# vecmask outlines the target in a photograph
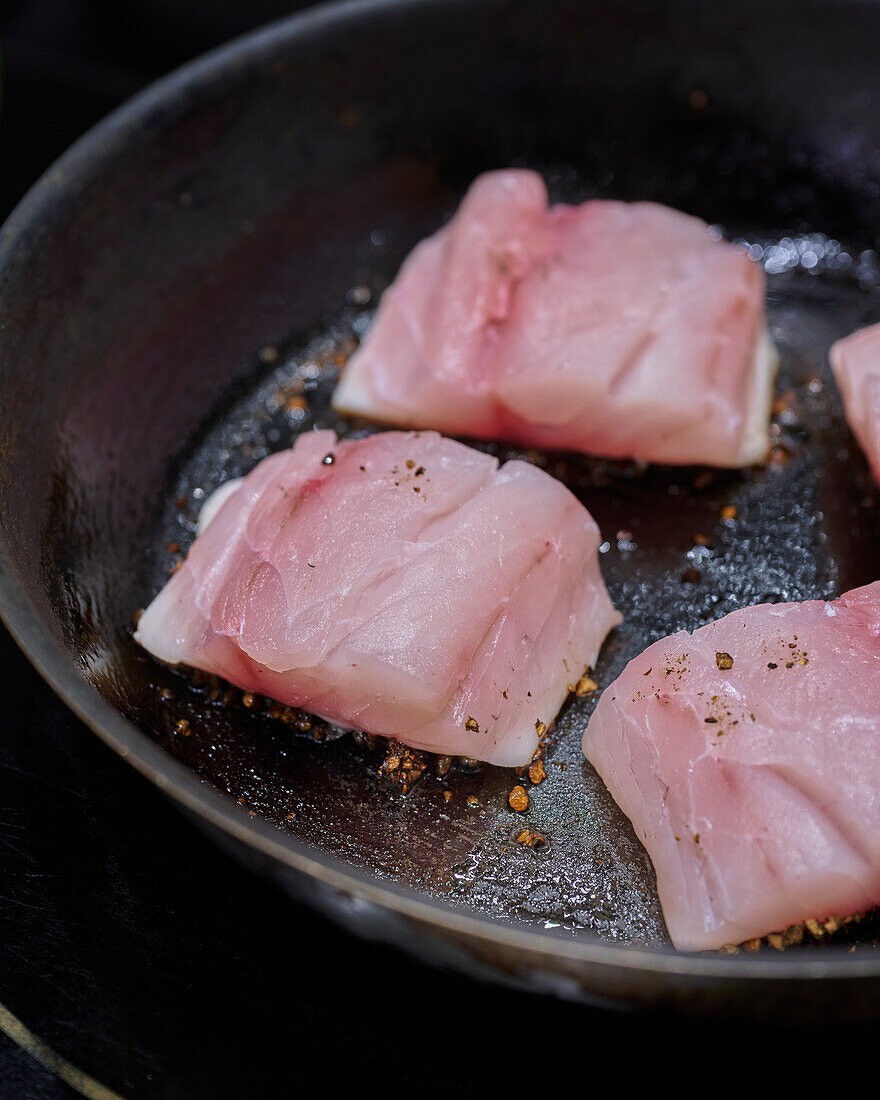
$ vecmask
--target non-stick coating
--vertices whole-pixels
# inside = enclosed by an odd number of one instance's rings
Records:
[[[556,198],[650,198],[696,213],[742,242],[768,270],[770,322],[782,354],[775,462],[745,474],[658,470],[553,456],[533,456],[580,494],[603,528],[605,576],[626,621],[603,652],[596,678],[605,685],[648,641],[748,603],[829,595],[875,578],[880,538],[873,487],[843,421],[824,360],[830,340],[880,316],[876,247],[880,222],[879,76],[873,57],[880,11],[869,3],[759,4],[564,3],[484,2],[361,4],[299,17],[166,81],[85,140],[46,178],[6,226],[0,246],[0,569],[4,614],[43,671],[99,732],[193,811],[229,831],[248,858],[288,877],[291,887],[363,930],[461,965],[483,964],[570,995],[743,1009],[757,979],[775,988],[762,1005],[803,1003],[800,982],[824,976],[823,998],[837,992],[854,1012],[876,1005],[880,967],[869,922],[852,956],[816,944],[786,954],[678,959],[667,950],[649,862],[578,748],[590,701],[567,706],[527,822],[547,835],[550,847],[532,852],[512,840],[523,820],[505,805],[513,774],[492,768],[426,777],[403,799],[375,774],[382,756],[345,738],[320,740],[237,700],[221,707],[176,673],[156,667],[131,641],[132,614],[150,598],[187,542],[200,495],[314,424],[328,424],[335,351],[364,326],[376,298],[414,242],[437,226],[478,171],[522,163],[542,169]],[[310,401],[306,417],[275,399],[302,389]]]

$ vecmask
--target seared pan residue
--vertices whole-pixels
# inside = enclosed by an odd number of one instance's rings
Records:
[[[772,429],[773,448],[767,464],[741,472],[657,468],[486,445],[501,458],[524,457],[564,481],[588,507],[603,532],[602,567],[613,600],[626,614],[587,680],[577,684],[532,765],[519,773],[417,752],[363,735],[346,733],[292,709],[237,691],[212,678],[155,667],[153,686],[163,704],[157,737],[170,751],[259,815],[372,873],[416,886],[451,902],[567,934],[586,928],[616,942],[655,945],[667,942],[649,860],[580,750],[580,735],[599,693],[632,657],[665,633],[696,627],[746,604],[829,597],[875,578],[880,542],[876,489],[846,424],[825,357],[833,340],[880,317],[880,308],[865,291],[880,284],[877,259],[818,235],[768,240],[740,233],[738,240],[767,269],[769,329],[781,355]],[[332,428],[344,436],[373,429],[335,417],[328,403],[341,368],[368,324],[382,281],[354,286],[336,320],[322,332],[300,333],[255,351],[252,371],[182,450],[157,533],[144,599],[157,590],[192,542],[200,503],[216,488],[312,428]],[[728,951],[792,948],[846,939],[869,951],[880,931],[876,918],[842,919],[809,923]]]

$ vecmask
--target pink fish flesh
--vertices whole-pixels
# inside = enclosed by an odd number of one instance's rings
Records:
[[[330,430],[301,435],[293,449],[270,456],[224,494],[182,564],[141,617],[135,639],[159,659],[216,673],[244,689],[305,709],[337,724],[395,738],[416,748],[517,766],[531,761],[542,723],[549,725],[583,668],[594,663],[606,633],[621,619],[611,604],[598,564],[599,529],[587,511],[561,483],[524,461],[511,461],[500,467],[496,459],[434,433],[389,432],[341,443]]]
[[[763,323],[764,279],[762,270],[741,251],[711,235],[704,221],[656,204],[593,200],[579,206],[549,205],[542,177],[528,170],[487,172],[473,183],[452,222],[415,247],[382,300],[367,337],[348,364],[333,400],[337,410],[403,426],[431,428],[454,434],[661,463],[738,467],[761,461],[767,453],[769,408],[776,358]]]
[[[869,461],[876,480],[880,483],[880,323],[858,331],[834,344],[830,351],[831,366],[843,399],[846,416],[852,430]]]
[[[585,733],[583,748],[648,850],[656,870],[658,890],[671,939],[682,950],[715,949],[778,931],[809,918],[850,915],[880,903],[880,581],[845,594],[840,600],[756,606],[739,610],[690,634],[683,631],[654,643],[631,662],[602,695]]]

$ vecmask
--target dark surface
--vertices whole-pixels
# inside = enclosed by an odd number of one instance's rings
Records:
[[[49,690],[0,627],[0,685],[4,697],[0,757],[0,1002],[69,1061],[126,1096],[191,1099],[288,1095],[317,1073],[332,1088],[382,1081],[430,1095],[482,1094],[523,1073],[523,1028],[545,1082],[571,1067],[555,1068],[557,1043],[575,1044],[584,1028],[626,1045],[630,1023],[547,1000],[502,992],[418,964],[397,952],[356,940],[219,853],[150,786],[100,743]],[[4,100],[0,121],[0,220],[43,169],[87,128],[158,70],[132,58],[128,43],[103,32],[84,3],[49,2],[20,5],[3,23]],[[0,1096],[14,1100],[57,1100],[74,1094],[52,1074],[0,1034]]]
[[[742,4],[733,14],[699,3],[557,4],[538,37],[530,4],[485,2],[356,5],[318,12],[237,46],[165,83],[78,145],[3,231],[0,306],[4,321],[1,491],[6,613],[71,703],[120,751],[186,804],[244,842],[241,853],[349,922],[428,955],[466,944],[460,965],[482,963],[547,987],[552,973],[587,996],[753,1011],[750,981],[761,977],[801,1012],[800,980],[835,968],[840,1010],[866,1013],[879,983],[847,984],[880,969],[870,938],[854,957],[813,947],[778,955],[687,958],[667,951],[649,865],[577,746],[590,701],[570,704],[561,719],[548,782],[536,791],[530,821],[551,836],[549,851],[526,851],[510,839],[520,822],[505,803],[510,776],[492,769],[450,776],[451,802],[427,779],[404,801],[388,791],[348,738],[321,745],[240,706],[219,706],[154,665],[131,641],[133,615],[168,572],[168,543],[184,540],[200,493],[289,441],[294,427],[269,411],[274,392],[297,381],[309,335],[337,325],[356,284],[385,285],[410,247],[448,212],[475,174],[496,164],[527,163],[543,168],[558,198],[603,194],[656,199],[701,214],[753,248],[768,268],[771,328],[782,353],[780,387],[792,395],[774,430],[781,454],[767,469],[712,476],[538,457],[579,491],[611,539],[605,561],[612,594],[627,613],[596,669],[603,685],[646,643],[680,625],[696,625],[743,603],[829,594],[872,577],[878,537],[861,458],[850,441],[823,364],[830,340],[876,316],[878,200],[871,153],[880,83],[867,81],[880,11],[871,4],[833,5],[851,18],[828,24],[825,6],[778,5],[778,19],[800,17],[796,54],[785,53],[762,5]],[[284,378],[275,378],[258,350],[278,348]],[[644,37],[635,40],[625,10],[644,18]],[[326,419],[327,375],[312,414]],[[640,65],[622,70],[614,58],[636,52]],[[858,129],[850,128],[854,96],[863,109]],[[721,508],[733,503],[737,521],[722,521]],[[186,717],[192,737],[174,734]]]
[[[182,1098],[287,1095],[316,1070],[349,1088],[362,1076],[395,1080],[431,1093],[458,1088],[463,1070],[484,1090],[496,1075],[493,1066],[466,1058],[459,1029],[444,1034],[443,1018],[461,1004],[500,1014],[495,1040],[505,1043],[519,1021],[523,1000],[424,968],[387,949],[367,946],[290,901],[204,840],[159,794],[100,744],[51,693],[0,627],[0,662],[3,702],[0,775],[0,1002],[67,1059],[127,1096]],[[91,16],[86,4],[28,3],[3,25],[4,101],[0,121],[0,219],[46,166],[77,136],[153,74]],[[72,1096],[72,1092],[0,1034],[0,1095],[15,1100]],[[426,1030],[441,1036],[440,1043],[425,1043]]]
[[[288,1095],[307,1071],[326,1074],[342,1086],[359,1078],[388,1079],[436,1096],[451,1090],[478,1093],[498,1081],[499,1063],[517,1059],[520,1027],[537,1031],[536,1049],[544,1050],[544,1035],[569,1048],[582,1028],[608,1027],[621,1040],[631,1025],[624,1019],[483,985],[419,965],[391,948],[365,945],[288,898],[220,853],[146,783],[118,760],[51,696],[5,635],[0,650],[7,687],[0,769],[2,895],[0,899],[0,997],[8,1008],[66,1058],[126,1096],[176,1098]],[[40,1092],[42,1077],[0,1037],[0,1096],[55,1096],[58,1092]]]
[[[857,1079],[863,1059],[874,1062],[870,1027],[838,1028],[818,1010],[815,1026],[790,1029],[647,1017],[598,1011],[540,996],[515,993],[421,965],[397,951],[354,939],[222,855],[144,781],[118,760],[54,698],[4,635],[0,647],[8,696],[0,752],[1,822],[0,997],[7,1007],[69,1060],[127,1097],[190,1100],[295,1096],[310,1081],[323,1090],[379,1087],[412,1096],[491,1096],[537,1090],[548,1096],[613,1078],[616,1089],[649,1087],[655,1075],[674,1071],[679,1084],[717,1072],[718,1050],[729,1056],[725,1083],[784,1082],[787,1089],[833,1063],[837,1087]],[[73,1095],[0,1035],[0,1096],[14,1100],[54,1099]]]
[[[428,772],[406,799],[395,798],[377,771],[384,749],[366,750],[315,721],[307,734],[279,719],[269,700],[242,707],[241,695],[157,666],[135,655],[135,672],[126,672],[127,705],[170,753],[280,827],[353,864],[462,906],[547,928],[598,933],[607,940],[656,946],[667,942],[650,866],[630,827],[581,753],[581,734],[597,698],[570,699],[561,712],[545,761],[549,779],[532,789],[528,822],[549,840],[539,853],[514,842],[525,820],[506,805],[514,777],[508,768],[455,769],[441,781]],[[592,512],[606,538],[601,566],[613,600],[626,616],[604,647],[594,674],[601,689],[651,641],[684,627],[692,629],[746,604],[831,597],[874,579],[880,536],[873,485],[863,455],[852,441],[826,361],[829,343],[880,315],[873,293],[880,270],[856,249],[813,234],[786,245],[739,226],[739,236],[759,246],[771,273],[768,277],[769,325],[782,359],[776,390],[782,404],[773,424],[774,461],[750,471],[672,470],[489,447],[499,458],[526,457],[562,479]],[[254,370],[210,412],[183,446],[155,528],[144,598],[152,597],[192,540],[202,499],[226,479],[243,475],[265,454],[289,447],[300,432],[330,427],[342,435],[365,427],[339,419],[329,405],[341,358],[369,321],[370,311],[345,308],[337,324],[306,347],[296,339],[271,351],[278,360],[267,366],[255,355]],[[375,212],[368,226],[381,233],[381,249],[357,242],[365,284],[383,285],[398,267],[399,256],[427,227],[410,230],[400,210]],[[877,921],[860,924],[858,939],[874,950]],[[565,193],[579,199],[594,189],[569,181]],[[307,401],[307,408],[286,409],[292,395]],[[735,520],[721,518],[727,506],[735,508]],[[189,724],[184,737],[176,729],[181,718]],[[784,252],[788,269],[774,271]],[[794,261],[799,248],[810,266]]]
[[[682,1030],[584,1010],[568,1005],[500,991],[421,967],[393,951],[352,940],[222,857],[144,782],[110,754],[51,696],[4,636],[0,653],[6,709],[0,761],[3,893],[0,1000],[65,1056],[128,1095],[182,1096],[267,1095],[293,1087],[309,1062],[338,1081],[354,1071],[437,1093],[494,1089],[534,1073],[546,1088],[579,1050],[593,1066],[627,1050],[637,1029],[643,1057],[666,1053]],[[798,1065],[813,1060],[837,1038],[850,1063],[861,1033],[855,1028],[836,1036],[827,1026],[793,1035],[756,1035],[725,1024],[724,1043],[749,1042],[752,1059],[769,1045],[799,1050]],[[0,1066],[0,1088],[9,1096],[63,1095],[22,1056],[9,1052]],[[30,88],[12,61],[7,40],[7,83],[2,158],[11,132],[32,133],[12,112],[9,87]],[[687,1024],[688,1057],[700,1062],[694,1048],[717,1041],[717,1027]],[[68,120],[51,97],[59,133],[88,123],[90,110],[77,101]],[[40,167],[57,149],[39,151],[31,137],[26,162]],[[16,186],[5,171],[1,179],[11,198]],[[785,1053],[781,1059],[789,1075],[797,1068]]]

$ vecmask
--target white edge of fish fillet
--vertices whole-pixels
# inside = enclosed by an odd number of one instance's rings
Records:
[[[763,323],[756,342],[751,376],[751,391],[747,404],[747,418],[739,452],[730,466],[734,468],[758,464],[766,459],[769,447],[768,425],[770,417],[774,382],[779,363],[779,354]],[[402,423],[402,418],[372,395],[366,381],[366,373],[356,360],[345,370],[332,398],[333,408],[339,413],[381,420],[385,418],[394,423]]]

